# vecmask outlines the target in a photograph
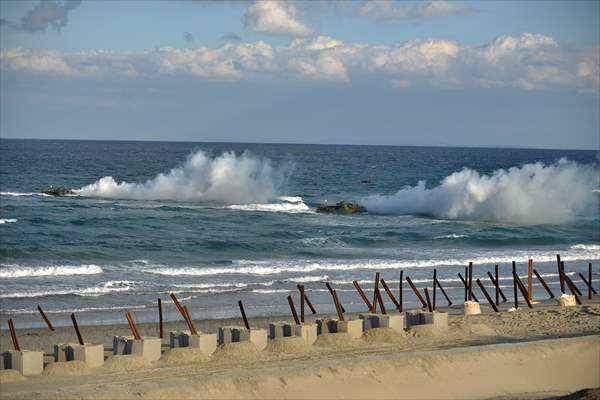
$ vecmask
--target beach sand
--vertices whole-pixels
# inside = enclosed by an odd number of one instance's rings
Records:
[[[351,339],[340,334],[320,337],[314,345],[309,347],[295,341],[272,342],[264,351],[258,351],[248,344],[235,344],[219,348],[210,358],[186,349],[168,350],[168,330],[185,329],[184,323],[166,323],[163,358],[154,363],[146,363],[134,357],[108,358],[103,367],[94,370],[68,363],[58,363],[47,367],[42,377],[25,378],[11,371],[1,371],[0,399],[88,398],[92,399],[269,398],[275,399],[390,398],[424,399],[441,398],[545,398],[564,395],[588,388],[600,388],[600,297],[582,306],[558,308],[553,301],[547,301],[530,310],[522,306],[517,312],[505,312],[511,304],[503,304],[503,313],[492,313],[484,306],[482,315],[462,316],[459,308],[444,309],[450,313],[448,331],[444,333],[399,333],[386,329],[369,331],[360,339]],[[59,327],[54,333],[44,329],[18,330],[21,348],[44,350],[47,362],[51,362],[52,344],[76,341],[73,327]],[[107,357],[111,354],[112,336],[130,334],[127,325],[81,327],[85,342],[104,343]],[[197,321],[198,327],[206,332],[215,332],[218,326],[241,324],[241,319]],[[289,318],[253,318],[250,323],[255,328],[266,327],[270,321],[289,320]],[[141,335],[157,336],[157,324],[141,324]],[[0,342],[3,351],[10,348],[10,337],[4,330]],[[586,392],[577,396],[599,396],[598,392]]]

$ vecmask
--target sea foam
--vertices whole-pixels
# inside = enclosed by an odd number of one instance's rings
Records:
[[[28,277],[51,276],[83,275],[100,274],[104,271],[100,266],[92,264],[86,265],[67,265],[45,266],[24,266],[13,264],[2,264],[0,267],[0,278],[23,278]]]
[[[500,169],[489,175],[483,175],[474,170],[466,168],[444,178],[438,186],[428,189],[424,180],[412,187],[408,186],[389,196],[375,195],[363,199],[363,203],[371,214],[420,214],[440,218],[466,220],[480,220],[519,224],[541,224],[564,223],[582,214],[593,214],[598,212],[598,197],[592,190],[598,186],[600,175],[597,165],[584,165],[562,159],[553,164],[533,163],[507,169]]]
[[[286,179],[288,169],[284,166],[278,169],[274,168],[269,159],[256,157],[247,151],[238,156],[233,152],[226,152],[213,159],[201,150],[189,155],[184,164],[166,173],[160,173],[154,178],[141,183],[118,182],[108,175],[94,183],[73,191],[81,196],[117,199],[146,200],[170,200],[188,202],[215,202],[225,204],[265,203],[275,198],[279,189]]]

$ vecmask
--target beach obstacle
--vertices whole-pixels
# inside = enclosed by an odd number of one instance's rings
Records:
[[[338,318],[339,319],[329,318],[321,318],[316,320],[317,326],[317,331],[318,335],[340,333],[347,333],[350,338],[361,338],[363,331],[363,322],[361,319],[353,320],[346,320],[344,316],[344,310],[336,291],[326,282],[327,285],[332,297]]]
[[[434,284],[435,285],[440,289],[446,300],[448,304],[448,306],[451,306],[453,304],[451,300],[441,284],[437,279],[436,277]]]
[[[357,280],[353,280],[352,282],[358,293],[370,312],[371,312],[373,306],[369,301],[364,292],[360,286],[359,282]]]
[[[465,288],[465,302],[468,301],[468,283],[459,272],[457,275],[463,284]],[[472,300],[476,302],[478,302],[478,300],[476,296],[472,292]],[[468,268],[466,267],[465,269],[466,273],[465,275],[468,276]]]
[[[382,277],[380,281],[386,293],[392,302],[395,306],[397,310],[401,312],[402,311],[402,307],[398,300],[396,298],[391,290]]]
[[[300,290],[300,287],[302,287],[302,291],[304,299],[304,300],[310,309],[312,314],[317,314],[317,312],[315,308],[309,299],[304,289],[304,285],[297,285],[298,290]]]
[[[171,348],[186,347],[195,348],[199,348],[201,352],[209,356],[216,350],[217,344],[217,335],[215,334],[204,333],[196,329],[188,309],[180,303],[175,294],[171,293],[170,296],[183,318],[187,325],[189,330],[177,331],[171,331],[169,334],[169,344]]]
[[[498,308],[490,296],[480,280],[480,279],[477,278],[476,281],[481,290],[488,301],[488,302],[492,308],[495,312],[499,312],[499,310]]]
[[[251,329],[249,322],[246,316],[245,310],[242,301],[239,299],[238,304],[242,318],[244,323],[244,327],[234,326],[230,326],[220,327],[218,330],[218,343],[222,345],[230,343],[243,342],[248,341],[254,344],[259,350],[263,350],[267,346],[268,340],[268,333],[266,329]]]
[[[398,298],[399,308],[399,312],[403,312],[403,272],[404,271],[400,270],[399,281],[399,294]]]
[[[447,330],[448,324],[448,313],[436,311],[430,312],[418,310],[414,310],[412,311],[407,311],[405,314],[406,328],[411,331],[415,332],[442,332]]]
[[[423,308],[425,308],[427,307],[427,303],[423,298],[414,284],[410,278],[411,277],[406,276],[406,280],[409,285],[413,291],[413,292],[418,299],[421,303]]]
[[[164,335],[163,330],[163,314],[162,305],[162,301],[159,297],[158,301],[158,305],[159,323],[159,336],[162,340]]]
[[[499,305],[499,297],[503,298],[502,299],[502,303],[507,301],[507,299],[504,293],[500,287],[499,280],[499,270],[498,265],[495,265],[495,277],[488,271],[487,273],[492,283],[495,287],[496,306],[497,305]]]
[[[317,335],[317,323],[305,323],[298,319],[292,297],[288,295],[288,302],[290,306],[294,320],[294,324],[287,322],[275,322],[269,324],[269,339],[275,339],[291,337],[300,337],[307,345],[311,345],[316,341]]]
[[[473,262],[469,262],[468,271],[468,300],[470,301],[473,299],[472,284]]]
[[[54,331],[55,330],[51,322],[39,304],[37,307],[38,312],[41,314],[41,315],[47,326],[50,331]]]
[[[161,356],[162,339],[157,337],[142,337],[139,332],[134,316],[130,311],[127,311],[125,315],[133,336],[117,336],[113,337],[113,355],[134,355],[139,356],[150,362],[157,361]]]
[[[533,271],[537,278],[551,298],[555,298],[555,296],[554,294],[545,281],[535,268]]]
[[[325,282],[326,287],[333,298],[334,295],[333,290],[329,282]],[[340,304],[341,309],[342,313],[345,313],[346,311],[343,306],[343,305]]]
[[[526,303],[529,308],[533,308],[533,306],[529,299],[529,295],[525,287],[517,273],[516,266],[516,262],[512,260],[512,265],[513,283],[515,299],[515,308],[518,308],[518,300],[517,287],[522,295]]]
[[[403,313],[397,314],[382,314],[364,313],[359,315],[359,319],[362,320],[362,327],[364,332],[370,329],[381,328],[390,328],[394,330],[399,333],[404,332],[405,322],[405,317]]]
[[[528,298],[530,302],[533,302],[533,281],[532,277],[533,263],[533,259],[529,259],[528,262],[528,269],[527,288]]]
[[[587,287],[588,289],[588,299],[591,300],[592,298],[592,293],[597,294],[596,290],[593,288],[592,281],[592,263],[588,263],[588,279],[586,279],[584,275],[582,273],[578,273],[580,277]]]
[[[561,293],[565,294],[565,287],[563,275],[563,268],[564,264],[561,261],[560,253],[556,255],[558,271],[560,286]]]
[[[575,299],[577,305],[581,305],[582,304],[580,299],[579,297],[578,290],[573,283],[570,278],[566,275],[565,274],[564,279],[566,284],[569,288],[571,292]]]
[[[424,288],[423,290],[425,294],[427,307],[429,312],[433,312],[433,309],[429,294],[428,289],[429,288]]]
[[[53,352],[55,362],[83,361],[88,367],[92,368],[101,367],[104,363],[104,348],[103,344],[99,344],[85,343],[80,330],[74,312],[70,316],[70,317],[77,336],[78,343],[61,343],[54,345]]]
[[[43,370],[43,351],[38,351],[22,350],[19,344],[15,328],[12,319],[8,319],[8,324],[13,346],[13,350],[9,350],[3,353],[0,361],[0,369],[12,369],[16,370],[25,376],[31,376],[40,375]]]

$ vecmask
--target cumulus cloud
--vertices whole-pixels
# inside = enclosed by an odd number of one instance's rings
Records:
[[[374,17],[378,19],[420,19],[443,16],[467,14],[473,12],[472,7],[460,3],[445,1],[436,1],[409,3],[404,1],[394,0],[369,0],[361,3],[355,10],[357,14],[364,16]]]
[[[245,27],[256,32],[279,36],[302,37],[309,36],[313,34],[312,30],[307,26],[297,19],[297,12],[295,3],[273,0],[259,0],[252,3],[248,8],[244,16]]]
[[[76,8],[81,4],[81,0],[67,0],[63,1],[49,0],[41,0],[37,5],[26,13],[21,19],[19,23],[15,25],[16,29],[30,33],[43,32],[50,26],[58,31],[67,26],[68,22],[68,16],[69,12]]]
[[[294,79],[345,83],[366,75],[382,80],[394,88],[430,86],[447,89],[473,87],[488,89],[510,87],[526,90],[569,89],[593,93],[600,93],[599,61],[600,47],[563,50],[551,37],[524,33],[517,36],[502,36],[485,45],[475,46],[444,39],[415,40],[387,45],[348,43],[326,36],[294,39],[289,45],[276,46],[260,41],[252,43],[229,41],[216,48],[203,47],[184,49],[164,48],[132,53],[123,53],[107,51],[90,51],[67,53],[21,49],[0,49],[0,70],[13,72],[81,77],[132,77],[185,76],[208,80],[236,81],[240,80],[283,81]]]

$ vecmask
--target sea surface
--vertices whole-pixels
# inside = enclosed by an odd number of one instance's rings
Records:
[[[35,308],[41,304],[56,325],[67,325],[73,311],[84,324],[125,322],[124,310],[133,310],[139,322],[157,321],[157,298],[164,300],[166,320],[180,319],[168,296],[175,292],[197,319],[239,316],[237,301],[242,299],[248,315],[289,315],[288,294],[298,303],[297,284],[305,285],[309,298],[319,312],[335,312],[325,281],[336,289],[346,311],[363,311],[365,307],[351,282],[358,279],[365,290],[372,291],[374,273],[378,271],[397,295],[401,269],[421,289],[431,286],[432,271],[436,267],[439,281],[455,303],[461,303],[464,292],[457,274],[473,261],[476,276],[491,288],[487,273],[498,263],[506,292],[511,294],[510,263],[516,260],[520,275],[525,275],[528,258],[557,291],[556,256],[559,252],[574,283],[584,289],[577,272],[584,272],[591,261],[597,274],[600,260],[599,173],[598,151],[416,147],[258,144],[29,140],[0,140],[0,324],[13,317],[18,327],[44,326]],[[369,209],[368,214],[330,215],[315,213],[317,204],[333,204],[342,200],[358,201]],[[75,190],[71,197],[44,196],[41,191],[51,185]],[[404,308],[419,307],[419,302],[404,282]],[[537,284],[535,296],[547,296]],[[446,303],[438,291],[438,304]]]

